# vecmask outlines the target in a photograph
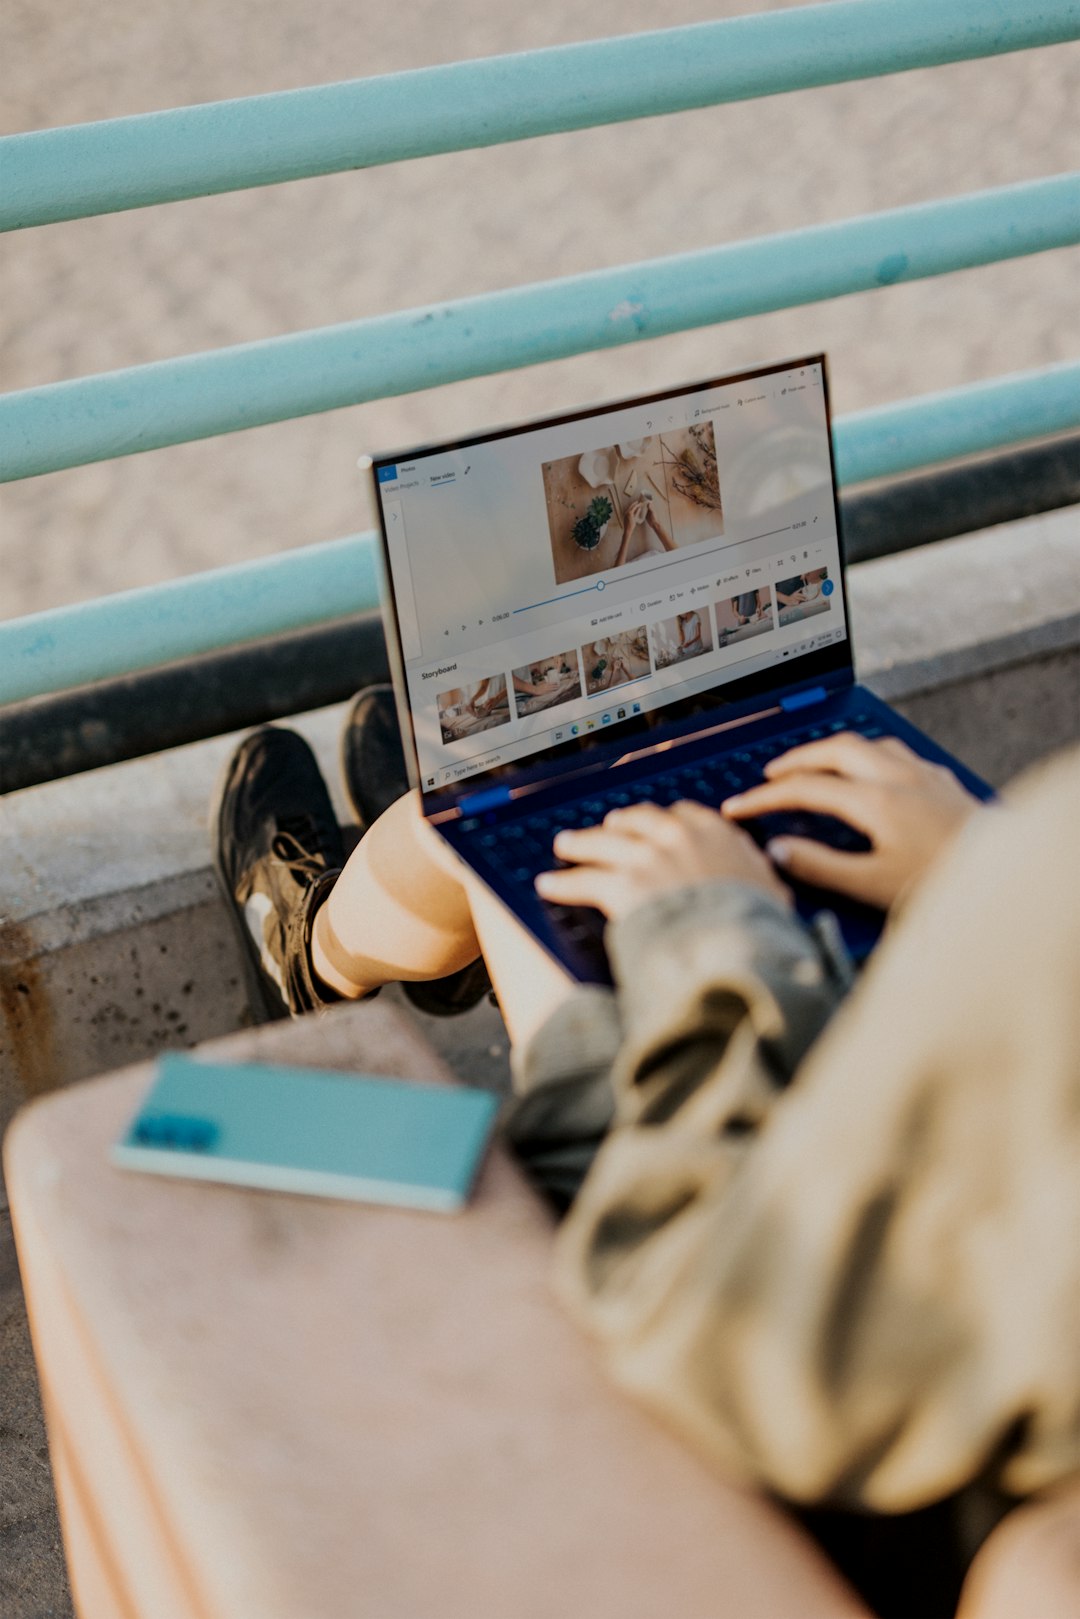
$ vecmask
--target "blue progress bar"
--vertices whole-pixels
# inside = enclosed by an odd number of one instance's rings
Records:
[[[565,600],[580,594],[604,590],[607,582],[602,580],[593,585],[565,593],[558,597],[546,599],[542,601],[524,606],[513,610],[514,615],[522,612],[535,609],[543,605],[548,605]]]
[[[648,673],[629,681],[622,682],[616,687],[607,688],[599,692],[589,694],[588,700],[595,700],[599,697],[611,698],[612,692],[620,692],[632,685],[651,678],[652,670]]]
[[[744,540],[726,542],[712,548],[708,551],[696,554],[688,548],[688,555],[675,557],[635,574],[633,578],[643,580],[658,571],[693,560],[704,560],[722,551],[734,549],[761,539],[788,532],[794,525],[786,525],[781,528],[748,537]],[[594,585],[567,592],[560,596],[524,606],[512,611],[516,614],[559,602],[580,594],[605,590],[607,581],[601,579]]]

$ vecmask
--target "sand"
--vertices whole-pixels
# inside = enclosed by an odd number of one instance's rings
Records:
[[[0,388],[13,389],[459,296],[1066,170],[1080,87],[1080,47],[1068,46],[846,86],[18,233],[0,245]],[[370,524],[357,455],[452,433],[823,347],[831,354],[836,409],[842,412],[1073,356],[1080,254],[1069,250],[579,358],[0,488],[0,616],[16,615],[356,531]],[[302,9],[273,0],[106,0],[82,9],[60,0],[9,0],[0,10],[4,132],[79,121],[763,9],[741,0],[672,0],[661,10],[640,0],[524,8],[490,0],[432,0],[406,8],[317,0]]]

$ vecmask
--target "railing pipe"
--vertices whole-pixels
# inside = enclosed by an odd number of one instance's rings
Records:
[[[6,793],[345,701],[363,686],[390,678],[381,616],[371,613],[344,618],[5,707],[0,714],[0,791]],[[839,508],[847,561],[868,560],[1080,502],[1080,431],[844,491]],[[1027,640],[1032,657],[1059,651],[1069,621],[1057,618]]]
[[[380,605],[373,535],[363,534],[0,623],[0,704],[11,704],[369,610]],[[842,483],[894,476],[930,462],[942,462],[1036,436],[1080,428],[1080,362],[975,385],[839,418],[833,426],[838,475]]]
[[[937,463],[954,460],[1028,440],[1043,438],[1080,428],[1080,360],[972,384],[957,389],[877,407],[837,419],[834,425],[834,447],[838,481],[844,486],[898,475]]]
[[[1080,242],[1080,173],[1073,173],[493,293],[17,392],[0,396],[0,482],[230,432],[744,317],[1065,246]]]
[[[821,4],[322,86],[10,136],[0,142],[0,229],[14,229],[517,140],[1059,43],[1080,37],[1080,0],[1043,0],[1024,6],[1006,0],[833,0]]]
[[[134,672],[379,607],[379,586],[373,535],[361,534],[330,541],[42,612],[0,624],[0,705]]]

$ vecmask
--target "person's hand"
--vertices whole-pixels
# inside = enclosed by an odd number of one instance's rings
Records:
[[[865,835],[874,847],[863,853],[842,852],[810,839],[782,835],[768,844],[767,852],[787,876],[886,909],[919,878],[980,805],[947,767],[928,763],[895,737],[871,741],[852,732],[840,732],[794,749],[768,762],[765,783],[724,802],[722,814],[737,821],[779,811],[807,811],[835,816]]]
[[[716,877],[752,884],[789,903],[791,895],[766,858],[745,832],[726,821],[718,812],[698,803],[683,801],[666,810],[646,802],[610,812],[599,826],[561,832],[554,842],[555,857],[569,863],[566,868],[543,873],[535,880],[539,896],[554,903],[595,907],[610,918],[621,917],[650,896]]]
[[[643,497],[638,497],[630,506],[627,513],[626,526],[632,527],[646,522],[650,511],[650,503]]]

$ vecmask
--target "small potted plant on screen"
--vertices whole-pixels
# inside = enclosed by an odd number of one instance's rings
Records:
[[[612,503],[607,497],[601,495],[593,499],[587,509],[586,513],[575,521],[572,532],[576,542],[582,549],[593,550],[598,546],[607,528],[613,513]]]

